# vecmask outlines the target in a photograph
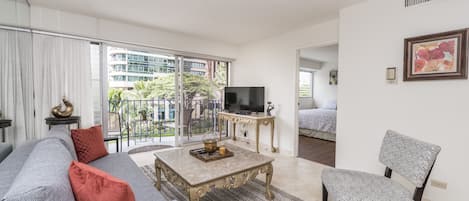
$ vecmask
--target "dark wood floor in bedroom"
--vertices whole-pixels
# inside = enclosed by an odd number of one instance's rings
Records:
[[[334,142],[308,137],[303,136],[299,136],[299,157],[312,161],[321,163],[330,166],[335,167],[335,159],[336,143]]]

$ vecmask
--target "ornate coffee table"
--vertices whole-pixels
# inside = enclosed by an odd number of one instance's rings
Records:
[[[179,149],[168,150],[154,153],[155,157],[155,165],[157,181],[156,186],[159,191],[161,188],[161,173],[162,171],[166,179],[174,185],[182,187],[189,195],[190,201],[197,201],[207,193],[216,188],[225,189],[237,188],[245,184],[249,181],[254,179],[259,173],[266,174],[266,198],[271,201],[275,196],[271,193],[270,186],[273,174],[273,168],[272,163],[274,159],[266,156],[231,145],[225,145],[230,151],[234,152],[234,156],[232,157],[210,162],[204,162],[190,155],[188,150],[200,147],[190,147]]]

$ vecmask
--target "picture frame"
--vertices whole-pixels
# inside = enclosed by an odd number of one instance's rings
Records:
[[[468,33],[468,29],[462,29],[453,31],[416,37],[405,39],[404,74],[404,81],[435,80],[462,79],[467,79],[467,64]]]

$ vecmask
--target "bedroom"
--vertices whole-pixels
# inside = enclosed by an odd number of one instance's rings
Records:
[[[299,135],[298,150],[298,157],[321,163],[333,167],[335,166],[336,134],[337,98],[338,70],[338,44],[300,49],[299,75],[298,92],[299,97],[298,126]]]

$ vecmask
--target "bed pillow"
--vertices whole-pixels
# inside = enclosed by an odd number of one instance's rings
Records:
[[[337,109],[337,105],[336,101],[327,101],[322,108],[323,109],[335,110]]]
[[[109,155],[107,151],[104,144],[104,140],[101,126],[97,126],[86,129],[75,129],[71,131],[71,134],[76,151],[78,161],[85,163],[88,163],[102,157]]]

